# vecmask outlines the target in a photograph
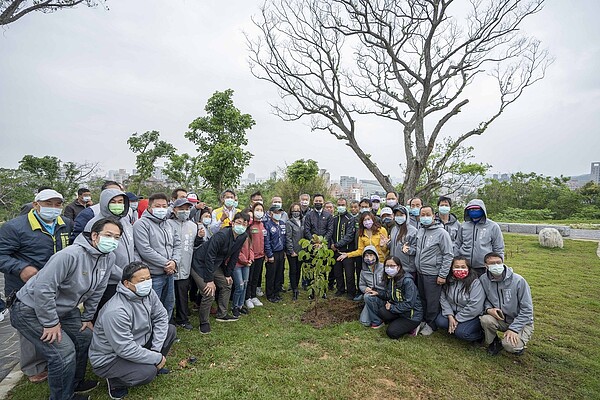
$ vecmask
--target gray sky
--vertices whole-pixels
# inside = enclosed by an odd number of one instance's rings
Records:
[[[121,0],[108,2],[110,10],[81,7],[52,14],[30,14],[5,28],[0,37],[0,135],[2,146],[1,167],[15,167],[24,154],[54,155],[66,161],[100,161],[102,169],[133,168],[135,159],[125,142],[132,133],[155,129],[182,151],[194,152],[183,135],[192,120],[204,114],[203,106],[215,90],[233,89],[236,106],[255,118],[257,125],[248,133],[250,150],[254,155],[248,170],[262,176],[299,158],[313,158],[334,177],[345,175],[373,178],[349,148],[328,134],[308,130],[308,121],[284,122],[272,114],[269,104],[279,100],[275,89],[266,82],[255,79],[249,72],[245,40],[242,32],[252,30],[250,16],[257,14],[261,1]],[[574,175],[589,173],[591,161],[600,161],[600,25],[597,20],[600,2],[593,0],[550,0],[543,11],[532,18],[525,27],[527,32],[542,40],[556,59],[545,79],[534,86],[482,136],[471,139],[466,143],[475,147],[476,161],[493,164],[492,172],[533,171],[548,175]],[[394,125],[379,126],[360,120],[358,141],[373,156],[384,173],[399,177],[403,155],[400,134],[393,131]],[[486,99],[479,97],[484,103],[467,107],[453,126],[457,129],[470,128],[482,118]],[[480,101],[474,94],[472,104]]]

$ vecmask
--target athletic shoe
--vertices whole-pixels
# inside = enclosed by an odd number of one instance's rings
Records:
[[[249,310],[248,309],[245,305],[240,308],[240,313],[244,315],[248,315],[249,314]]]
[[[434,333],[433,329],[426,323],[425,324],[421,329],[421,330],[420,334],[424,336],[428,336]]]
[[[376,329],[382,328],[381,327],[385,324],[382,322],[378,324],[374,323],[371,323],[371,328]]]
[[[257,287],[256,292],[257,297],[263,297],[264,295],[264,293],[260,287]]]
[[[115,388],[111,387],[110,380],[107,378],[106,380],[108,388],[108,393],[110,398],[114,400],[120,400],[124,398],[128,393],[128,389],[126,388]]]
[[[238,320],[239,319],[234,316],[228,315],[224,315],[226,316],[216,318],[216,321],[221,322],[234,322]]]
[[[423,324],[424,323],[421,323],[414,329],[409,333],[411,336],[416,337],[421,329]]]
[[[4,310],[0,312],[0,322],[1,322],[7,317],[8,317],[9,310],[8,309],[4,309]]]
[[[178,326],[186,330],[193,330],[193,326],[188,322],[189,323],[179,324]]]
[[[87,380],[80,382],[76,388],[74,390],[75,393],[86,393],[96,388],[99,384],[99,382],[95,380]]]
[[[498,337],[495,337],[493,341],[488,347],[487,352],[488,354],[493,356],[497,355],[501,351],[503,347],[501,341]]]
[[[263,306],[263,304],[259,299],[255,297],[255,298],[250,299],[254,306],[259,307],[259,306]]]
[[[201,334],[208,334],[211,332],[211,328],[209,323],[204,323],[200,325],[199,330]]]
[[[273,298],[268,298],[268,301],[273,303],[277,303],[281,301],[281,299],[277,297],[271,297]]]
[[[250,299],[249,299],[245,301],[245,304],[248,309],[253,309],[255,306],[252,300]]]
[[[336,297],[340,297],[344,296],[345,292],[341,291],[336,291],[334,295]]]
[[[240,317],[240,309],[238,307],[234,307],[232,311],[233,317],[237,319]]]

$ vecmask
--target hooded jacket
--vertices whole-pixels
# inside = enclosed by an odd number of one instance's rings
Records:
[[[415,262],[417,272],[423,275],[436,275],[441,278],[446,278],[449,272],[453,256],[453,249],[449,234],[443,229],[442,224],[435,220],[432,224],[426,227],[422,225],[417,234],[417,246]]]
[[[484,202],[478,199],[474,199],[469,202],[465,208],[464,213],[464,221],[459,228],[454,246],[454,254],[464,256],[469,258],[471,267],[480,269],[485,268],[484,256],[490,252],[497,252],[504,258],[504,242],[502,233],[498,224],[487,218],[487,213]],[[469,216],[467,210],[469,207],[475,205],[482,208],[484,215],[478,223],[474,223]]]
[[[106,189],[101,193],[98,213],[88,222],[83,231],[90,233],[92,227],[95,222],[103,218],[114,218],[119,220],[123,228],[117,249],[113,252],[116,257],[115,266],[112,270],[109,280],[109,284],[117,284],[121,279],[123,268],[131,262],[139,260],[139,255],[136,254],[134,249],[133,228],[130,221],[129,215],[129,200],[125,193],[117,189]],[[124,210],[120,215],[115,215],[108,208],[110,200],[117,196],[121,196],[125,197]]]
[[[366,229],[363,231],[363,235],[358,237],[358,248],[351,252],[347,253],[347,257],[357,257],[363,254],[367,247],[372,246],[377,249],[379,259],[382,260],[386,257],[389,251],[387,246],[381,246],[380,242],[382,237],[388,237],[387,230],[382,226],[377,231],[373,231],[370,236],[366,234],[367,230]]]
[[[501,281],[494,281],[491,274],[488,271],[479,278],[486,296],[484,310],[491,308],[498,308],[502,310],[505,316],[505,320],[509,325],[509,329],[519,334],[525,325],[529,325],[533,326],[533,306],[530,288],[525,279],[521,276],[513,272],[512,268],[506,266]]]
[[[192,263],[192,267],[197,274],[200,275],[205,282],[212,282],[214,279],[214,273],[217,268],[222,268],[225,276],[230,277],[237,262],[241,248],[246,240],[247,236],[246,232],[240,235],[235,238],[231,227],[225,227],[212,236],[209,241],[194,250]]]
[[[115,262],[115,255],[111,253],[106,254],[93,247],[85,235],[79,235],[72,245],[52,256],[43,268],[26,283],[17,294],[18,299],[26,305],[34,309],[41,325],[46,328],[53,327],[59,323],[59,317],[69,312],[83,302],[84,308],[81,319],[83,321],[91,321],[95,313],[98,304],[106,288],[110,274]]]
[[[380,259],[377,250],[374,246],[367,246],[362,253],[363,257],[362,269],[360,274],[359,285],[360,290],[364,293],[368,287],[374,290],[378,291],[384,289],[383,277],[384,271],[384,267],[383,263]],[[369,250],[375,253],[376,257],[376,261],[373,268],[370,268],[364,261],[364,253]]]
[[[484,313],[484,304],[486,296],[480,281],[477,279],[473,281],[470,287],[470,291],[467,295],[463,289],[464,287],[463,280],[456,279],[450,276],[441,293],[440,300],[442,315],[446,317],[453,315],[458,322],[465,322],[477,318]],[[470,274],[476,274],[472,270]]]
[[[411,275],[405,272],[404,276],[400,280],[393,279],[389,279],[385,289],[378,291],[378,297],[384,301],[389,301],[391,306],[389,311],[393,313],[401,316],[407,319],[420,322],[423,318],[423,309],[416,285]]]
[[[118,357],[134,363],[157,365],[162,361],[162,354],[160,353],[167,335],[168,327],[168,314],[154,290],[151,290],[148,296],[140,297],[121,283],[118,283],[116,294],[102,307],[94,328],[92,340],[89,349],[89,359],[93,368],[100,368],[110,363]],[[143,346],[152,338],[151,349],[147,349]]]
[[[164,269],[168,261],[172,260],[176,262],[178,268],[180,263],[181,253],[181,247],[180,238],[178,234],[167,221],[157,218],[146,209],[140,218],[134,225],[133,230],[135,247],[141,258],[148,266],[152,275],[161,275],[165,274]]]
[[[0,226],[0,272],[4,273],[5,283],[5,295],[7,296],[23,287],[24,283],[20,277],[20,273],[28,265],[35,266],[38,270],[42,269],[51,256],[62,249],[67,247],[69,243],[69,236],[71,229],[71,222],[59,216],[56,221],[56,225],[53,234],[49,233],[40,222],[32,209],[28,214],[18,216]]]
[[[299,242],[303,238],[304,232],[303,221],[301,218],[297,220],[293,218],[289,218],[286,222],[286,254],[290,255],[295,252],[298,255],[302,248]]]
[[[179,220],[174,213],[172,218],[167,220],[167,223],[171,226],[173,230],[180,239],[181,252],[180,253],[180,260],[177,266],[177,270],[174,276],[174,280],[183,280],[189,278],[191,270],[192,256],[193,256],[194,246],[198,233],[198,228],[197,224],[190,220],[183,221]]]
[[[459,228],[460,228],[460,223],[457,218],[455,214],[451,213],[449,215],[449,219],[447,223],[445,223],[441,220],[440,215],[439,213],[436,213],[435,217],[442,223],[444,228],[449,234],[452,242],[454,243],[456,240]]]
[[[84,231],[84,229],[89,221],[96,215],[99,213],[100,208],[100,204],[95,204],[83,210],[78,214],[73,222],[73,226],[70,238],[70,243],[72,244],[77,236]]]
[[[417,241],[417,229],[406,220],[407,231],[405,237],[398,240],[398,236],[400,232],[400,227],[395,221],[391,232],[389,246],[391,255],[399,258],[401,262],[404,271],[412,273],[416,272],[415,260]],[[408,244],[409,248],[408,254],[402,251],[404,244]]]

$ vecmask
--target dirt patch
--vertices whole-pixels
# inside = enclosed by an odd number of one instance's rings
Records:
[[[320,300],[316,305],[317,309],[315,313],[315,306],[314,304],[306,311],[301,315],[301,323],[309,324],[318,329],[344,322],[357,321],[362,309],[362,304],[349,300],[338,298],[332,298],[334,299]]]

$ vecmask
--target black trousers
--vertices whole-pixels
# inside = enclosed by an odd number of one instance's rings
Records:
[[[355,279],[356,285],[356,294],[361,294],[361,292],[359,288],[360,276],[362,269],[362,257],[354,257],[356,258],[352,258],[352,259],[354,263]]]
[[[355,266],[354,258],[345,258],[342,262],[338,261],[334,264],[333,271],[335,275],[336,287],[338,293],[342,293],[346,292],[349,295],[353,297],[356,295]]]
[[[397,339],[415,329],[420,323],[419,321],[414,321],[401,316],[397,314],[392,313],[385,308],[385,306],[381,306],[377,313],[384,323],[388,324],[387,328],[386,333],[391,339]]]
[[[290,287],[293,291],[297,291],[300,280],[301,271],[300,270],[301,266],[298,260],[298,256],[292,256],[288,254],[287,256],[289,268],[289,275]]]
[[[285,252],[283,250],[273,253],[274,262],[268,262],[265,264],[266,268],[266,294],[267,298],[272,298],[276,296],[280,293],[284,280]]]
[[[190,280],[188,277],[187,279],[177,280],[174,281],[175,297],[175,321],[177,325],[189,323],[189,314],[190,316],[188,301],[188,292],[190,284]]]
[[[109,284],[106,288],[104,293],[98,304],[95,315],[94,316],[92,320],[94,324],[96,320],[101,309],[107,301],[108,302],[116,293],[117,284]]]
[[[417,284],[420,298],[423,306],[425,322],[435,331],[437,327],[435,320],[440,311],[440,298],[442,289],[442,285],[437,284],[438,275],[423,275],[418,273],[417,276],[418,279]]]
[[[261,257],[262,258],[255,259],[250,269],[249,280],[248,287],[246,293],[248,298],[254,298],[258,297],[256,296],[257,287],[261,287],[262,284],[263,266],[265,258]]]

